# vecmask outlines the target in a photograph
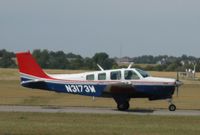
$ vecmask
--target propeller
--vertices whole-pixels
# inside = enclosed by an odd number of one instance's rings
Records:
[[[179,88],[182,84],[182,83],[179,79],[179,72],[177,72],[176,87],[176,94],[178,97],[179,93]]]
[[[177,72],[176,87],[176,93],[178,97],[179,91],[179,85],[178,87],[177,82],[179,82],[179,73]]]

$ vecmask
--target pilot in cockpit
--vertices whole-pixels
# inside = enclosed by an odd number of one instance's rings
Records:
[[[125,79],[130,80],[131,80],[133,76],[133,72],[132,71],[128,71],[126,76]]]

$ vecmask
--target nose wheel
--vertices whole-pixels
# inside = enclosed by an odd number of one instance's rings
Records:
[[[176,106],[174,104],[170,104],[168,108],[170,112],[171,111],[175,111],[176,110]]]
[[[172,99],[169,99],[168,101],[170,105],[169,105],[168,109],[170,110],[168,111],[175,111],[176,110],[176,106],[172,103]]]

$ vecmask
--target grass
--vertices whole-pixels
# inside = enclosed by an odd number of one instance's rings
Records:
[[[60,113],[33,113],[11,112],[0,112],[0,135],[56,135],[54,134],[63,135],[69,134],[72,135],[94,135],[135,135],[174,135],[178,134],[185,135],[195,135],[200,133],[200,116],[147,116],[125,115],[93,114]],[[24,88],[20,86],[18,70],[14,69],[0,69],[0,105],[28,105],[59,106],[78,106],[101,107],[115,108],[116,104],[112,98],[96,98],[93,102],[92,97],[66,94],[60,94],[52,92]],[[200,106],[199,102],[200,98],[200,81],[190,81],[184,81],[184,84],[180,90],[179,97],[174,96],[175,104],[177,105],[177,109],[193,109],[200,110]],[[139,109],[149,109],[168,108],[168,104],[165,100],[161,101],[153,101],[151,102],[146,99],[131,99],[131,109],[141,108]],[[152,76],[176,77],[176,72],[151,72]],[[81,71],[51,70],[45,70],[49,73],[72,73],[83,72]]]
[[[195,135],[200,133],[200,116],[189,117],[183,116],[145,116],[123,115],[96,114],[90,114],[54,113],[21,113],[17,112],[13,113],[0,112],[0,134],[3,135],[56,135],[54,134],[63,135],[67,134],[72,135],[89,135],[87,134],[94,135],[103,135],[101,134],[108,135],[175,135],[179,134],[184,135]]]

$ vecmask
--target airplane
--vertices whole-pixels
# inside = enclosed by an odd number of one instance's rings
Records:
[[[125,111],[129,109],[129,102],[131,98],[148,98],[151,102],[151,100],[155,100],[168,99],[169,104],[168,111],[175,111],[176,107],[172,101],[176,88],[177,88],[177,95],[178,93],[178,89],[183,83],[177,79],[164,78],[154,77],[150,76],[146,71],[136,68],[131,68],[132,64],[129,65],[128,68],[117,69],[105,70],[99,65],[97,66],[101,69],[98,71],[89,72],[74,74],[49,74],[45,73],[42,69],[37,63],[35,59],[30,52],[20,52],[16,54],[19,70],[21,81],[21,86],[34,89],[39,89],[57,92],[63,93],[76,94],[87,96],[98,97],[113,98],[117,105],[118,110]]]

